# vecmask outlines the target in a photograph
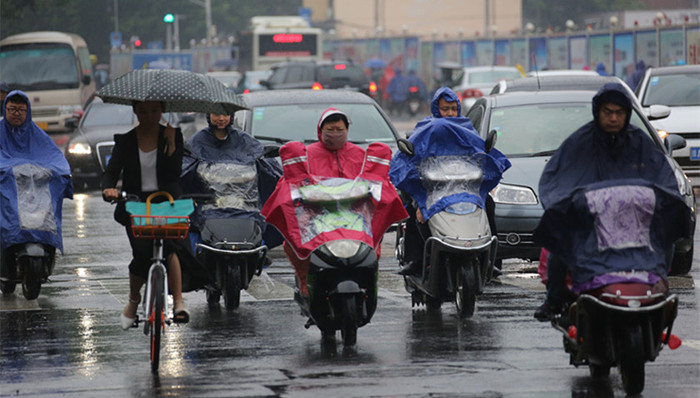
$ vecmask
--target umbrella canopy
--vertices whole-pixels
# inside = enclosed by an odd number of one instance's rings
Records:
[[[387,64],[384,60],[377,58],[370,58],[365,62],[364,66],[368,68],[377,69],[383,68],[387,66]]]
[[[231,91],[223,83],[212,77],[188,71],[160,69],[161,70],[139,69],[127,73],[116,79],[99,90],[97,94],[104,102],[130,105],[135,101],[159,101],[165,103],[165,112],[194,112],[224,114],[231,115],[238,110],[246,109]]]

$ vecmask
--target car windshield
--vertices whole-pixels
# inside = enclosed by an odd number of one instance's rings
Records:
[[[523,76],[517,70],[513,71],[507,71],[495,70],[493,71],[470,72],[467,76],[468,84],[475,84],[495,82],[502,80],[513,79],[518,78]]]
[[[693,73],[690,72],[682,74],[651,76],[642,102],[643,106],[649,106],[653,104],[658,104],[670,106],[696,106],[700,105],[700,72]]]
[[[531,104],[516,106],[495,108],[491,113],[488,131],[496,129],[497,133],[496,148],[509,157],[548,156],[552,154],[566,138],[579,128],[592,120],[592,111],[590,103],[559,103],[555,104]],[[652,134],[643,122],[639,114],[633,112],[630,124],[643,129],[648,135]]]
[[[103,126],[114,125],[133,124],[137,123],[136,117],[133,112],[132,107],[127,105],[109,104],[100,104],[96,103],[89,107],[82,119],[82,126],[86,127]]]
[[[251,131],[253,136],[271,137],[280,139],[284,141],[314,141],[318,140],[316,126],[322,113],[328,106],[328,104],[289,104],[285,105],[261,106],[253,108]],[[384,142],[394,142],[395,138],[389,125],[377,108],[371,104],[336,104],[336,106],[348,115],[351,121],[349,128],[348,140],[355,143]]]

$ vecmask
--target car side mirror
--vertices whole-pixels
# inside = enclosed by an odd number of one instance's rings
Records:
[[[263,157],[266,158],[272,158],[279,157],[280,155],[279,150],[280,152],[280,146],[276,145],[265,145],[263,151]]]
[[[270,88],[270,85],[269,81],[265,80],[260,80],[259,83],[262,86],[268,89]]]
[[[74,117],[72,117],[70,118],[65,120],[64,125],[68,130],[73,130],[77,128],[78,126],[78,118]]]
[[[685,148],[687,144],[685,139],[681,136],[676,134],[670,134],[665,137],[664,142],[665,148],[670,155],[675,150]]]
[[[403,153],[411,157],[415,156],[414,147],[412,143],[408,140],[404,138],[398,138],[397,141],[397,145],[399,150]]]
[[[494,128],[493,130],[489,131],[485,140],[485,152],[488,153],[495,147],[497,139],[497,132]]]
[[[89,85],[91,81],[91,76],[89,75],[83,75],[81,80],[84,85]]]
[[[665,105],[658,105],[654,104],[656,105],[651,105],[648,109],[646,113],[647,118],[651,121],[652,120],[656,120],[663,119],[669,116],[671,112],[671,108]]]

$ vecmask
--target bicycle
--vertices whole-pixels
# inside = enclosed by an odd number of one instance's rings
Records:
[[[146,283],[146,290],[143,298],[144,334],[150,336],[150,351],[151,367],[153,372],[158,371],[162,335],[165,333],[165,326],[171,324],[172,320],[168,315],[167,299],[168,295],[167,269],[164,263],[163,246],[165,239],[186,239],[189,228],[189,215],[151,215],[151,200],[158,196],[166,196],[170,204],[174,205],[173,197],[165,191],[161,191],[150,194],[146,201],[145,215],[133,214],[129,209],[129,202],[135,207],[144,203],[127,200],[127,210],[131,213],[131,231],[134,238],[141,239],[153,239],[153,256]],[[138,315],[133,327],[138,327],[140,320]]]

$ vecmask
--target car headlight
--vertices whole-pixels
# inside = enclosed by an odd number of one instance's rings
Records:
[[[506,184],[498,184],[490,193],[495,203],[525,205],[535,205],[539,203],[537,198],[534,192],[531,188]]]
[[[68,146],[68,151],[70,154],[77,155],[87,155],[91,154],[91,148],[89,144],[82,142],[71,142]]]
[[[361,246],[361,242],[352,240],[342,239],[344,240],[337,240],[325,243],[325,246],[332,255],[338,258],[348,258],[352,257],[357,253]]]

